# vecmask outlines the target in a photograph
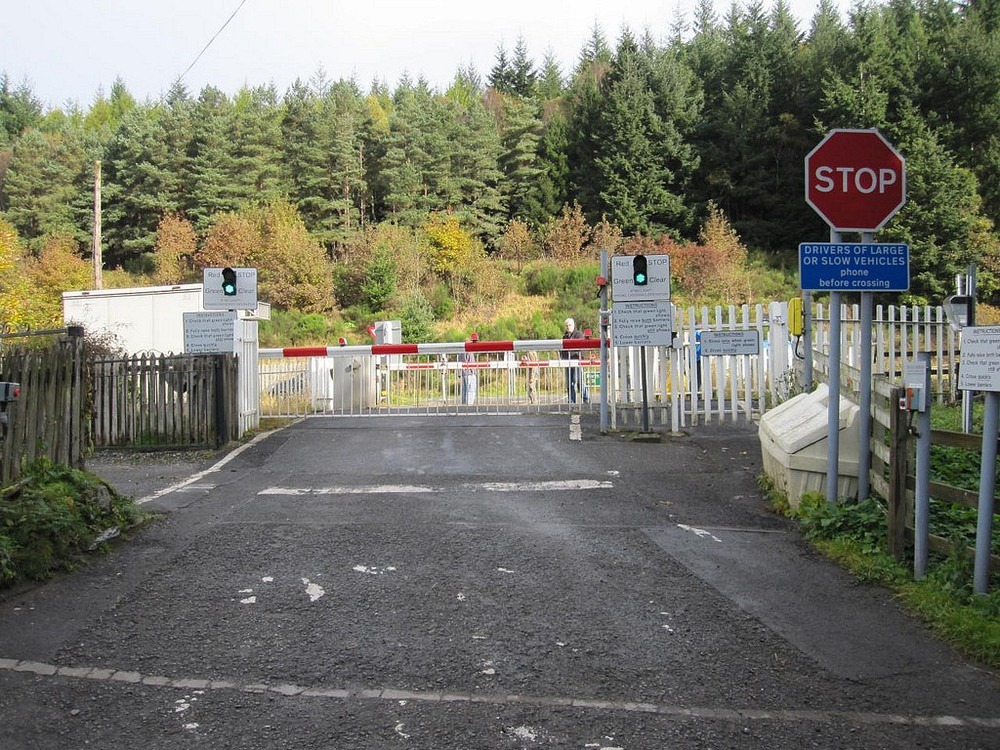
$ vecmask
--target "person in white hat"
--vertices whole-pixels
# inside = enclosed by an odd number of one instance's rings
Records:
[[[476,402],[478,386],[478,376],[476,370],[471,367],[465,367],[464,365],[473,363],[477,360],[474,353],[467,351],[460,354],[459,361],[464,364],[461,373],[461,404],[472,405]],[[469,338],[469,342],[477,342],[479,338],[477,333],[473,332]]]
[[[585,403],[589,401],[589,396],[582,378],[582,369],[572,361],[566,370],[566,378],[569,402],[576,403],[578,389]],[[563,339],[579,339],[584,337],[582,332],[577,329],[574,318],[568,318],[564,321],[565,327]],[[564,351],[566,358],[578,361],[581,353],[576,349],[569,349]]]

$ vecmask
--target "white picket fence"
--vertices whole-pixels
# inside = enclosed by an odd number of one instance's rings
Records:
[[[768,305],[675,308],[674,324],[676,339],[672,347],[645,347],[647,379],[647,415],[650,424],[658,424],[676,431],[700,423],[751,421],[771,404],[779,402],[788,396],[792,386],[792,351],[787,328],[787,303],[777,302]],[[643,347],[611,348],[610,381],[615,398],[610,401],[612,427],[635,425],[642,420],[641,370]],[[700,351],[700,336],[708,331],[737,331],[756,330],[759,346],[757,354],[708,356]]]
[[[841,361],[855,369],[860,369],[863,336],[871,336],[873,361],[872,374],[887,376],[891,384],[901,379],[904,361],[914,359],[917,352],[928,352],[931,356],[932,390],[937,401],[942,403],[953,402],[960,395],[957,388],[957,371],[960,347],[960,334],[948,324],[943,308],[939,306],[876,306],[873,310],[873,325],[870,331],[862,331],[859,305],[844,305],[841,309]],[[818,375],[825,378],[826,358],[830,350],[830,309],[820,304],[814,307],[814,324],[813,347],[822,356],[813,359],[818,365]],[[857,391],[856,383],[844,383],[845,389]]]

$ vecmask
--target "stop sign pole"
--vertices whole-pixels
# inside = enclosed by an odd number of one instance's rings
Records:
[[[834,129],[805,158],[805,200],[830,225],[830,243],[841,243],[843,232],[860,232],[863,245],[872,243],[875,235],[904,204],[906,199],[905,160],[877,130]],[[839,444],[841,329],[841,291],[830,290],[830,335],[828,425],[828,452],[826,498],[829,503],[836,503],[839,477]],[[871,418],[871,377],[872,363],[870,335],[862,335],[859,418],[858,497],[863,500],[869,493]],[[804,291],[806,368],[807,388],[812,386],[811,293]],[[873,294],[869,291],[861,291],[861,330],[870,332],[872,325]]]

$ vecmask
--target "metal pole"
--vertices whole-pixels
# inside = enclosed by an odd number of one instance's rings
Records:
[[[608,319],[608,287],[606,283],[599,291],[600,309],[600,367],[601,391],[602,397],[600,403],[600,434],[607,434],[609,418],[608,409],[608,399],[615,396],[609,393],[608,368],[608,348],[607,344],[609,328]],[[600,250],[601,275],[606,281],[609,277],[608,255],[606,250]]]
[[[841,327],[841,293],[837,291],[830,294],[830,339],[828,389],[828,451],[826,493],[827,502],[834,505],[837,501],[838,491],[839,467],[840,393]]]
[[[919,352],[916,357],[917,361],[922,362],[924,366],[923,386],[925,408],[917,414],[917,442],[916,449],[914,563],[914,577],[919,580],[925,578],[929,551],[929,496],[930,474],[931,424],[929,391],[930,385],[930,352]]]
[[[827,502],[833,504],[837,503],[839,471],[840,376],[841,346],[841,294],[838,290],[830,293],[830,348],[828,362],[828,451],[826,493]],[[841,233],[831,229],[830,236],[831,243],[841,242]]]
[[[871,442],[872,420],[871,408],[872,394],[872,344],[873,292],[861,292],[861,353],[859,408],[858,499],[862,500],[868,497],[870,490]],[[862,243],[871,243],[874,239],[874,233],[862,233]]]
[[[641,371],[642,401],[642,433],[649,433],[648,395],[647,384],[646,347],[640,345]]]
[[[995,488],[995,471],[997,455],[997,442],[1000,435],[1000,392],[986,392],[983,416],[984,424],[981,457],[980,491],[978,501],[978,515],[974,572],[974,593],[987,595],[989,575]]]
[[[976,267],[973,263],[967,267],[966,294],[969,300],[966,323],[967,327],[975,326],[976,298]],[[963,431],[967,433],[973,433],[973,403],[974,391],[964,389],[962,399],[962,409]]]
[[[803,333],[802,333],[804,365],[804,381],[803,388],[806,393],[812,391],[813,375],[813,356],[812,333],[812,291],[803,291]]]
[[[871,409],[872,393],[872,341],[871,336],[873,312],[873,294],[869,292],[861,292],[861,359],[859,413],[858,498],[863,500],[868,497],[870,490],[871,441],[872,419]]]

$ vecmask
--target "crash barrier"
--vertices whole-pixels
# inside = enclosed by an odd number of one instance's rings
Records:
[[[702,422],[748,421],[789,394],[791,349],[786,326],[787,304],[678,309],[674,315],[674,341],[672,346],[615,347],[609,338],[607,383],[601,383],[600,338],[374,345],[260,349],[260,415],[269,416],[436,413],[575,410],[594,411],[606,399],[613,428],[638,425],[645,395],[650,422],[675,429]],[[754,353],[703,353],[701,335],[716,331],[749,331]],[[578,350],[580,360],[568,355]],[[642,389],[644,367],[647,387]],[[577,399],[570,399],[570,384]]]

